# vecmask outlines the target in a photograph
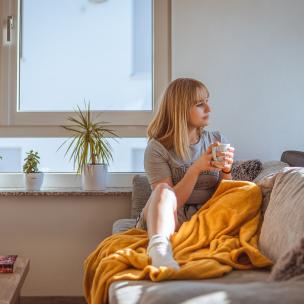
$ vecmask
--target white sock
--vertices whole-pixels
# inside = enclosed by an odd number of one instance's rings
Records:
[[[173,257],[172,248],[171,244],[167,237],[164,236],[159,234],[155,234],[157,235],[153,235],[149,242],[149,244],[147,250],[149,256],[151,257],[152,261],[152,265],[156,267],[164,266],[176,269],[177,271],[180,267],[178,263],[177,263]]]

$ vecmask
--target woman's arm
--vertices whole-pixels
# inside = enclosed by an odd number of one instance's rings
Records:
[[[181,181],[174,186],[174,188],[177,198],[178,207],[182,207],[190,196],[197,181],[199,174],[204,170],[219,170],[220,174],[220,180],[223,179],[232,180],[231,172],[227,174],[222,171],[222,169],[218,169],[210,166],[210,162],[212,159],[212,146],[216,146],[220,143],[216,142],[215,144],[210,145],[205,153],[189,168]],[[220,154],[217,156],[224,156],[224,161],[225,163],[224,170],[230,172],[233,161],[234,153],[234,148],[230,147],[226,153],[217,152]],[[222,162],[214,162],[217,166],[222,165]]]
[[[174,186],[173,185],[171,177],[168,177],[161,180],[151,185],[153,191],[157,185],[161,183],[166,183],[174,189],[175,194],[177,198],[177,208],[179,208],[183,206],[190,196],[197,181],[198,177],[200,173],[198,169],[193,165],[188,168],[188,169],[182,179]]]

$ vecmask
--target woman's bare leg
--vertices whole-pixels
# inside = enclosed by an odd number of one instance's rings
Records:
[[[166,184],[159,184],[153,191],[147,204],[144,209],[144,216],[147,223],[148,233],[149,238],[148,253],[152,259],[152,265],[157,267],[162,266],[167,266],[177,269],[180,267],[173,258],[172,250],[170,240],[170,238],[178,226],[177,215],[177,202],[175,194],[172,188]]]
[[[165,236],[169,239],[176,229],[178,225],[177,214],[177,202],[175,194],[171,187],[164,183],[165,184],[159,184],[153,191],[144,209],[144,217],[147,223],[148,231],[149,238],[156,234],[161,234]]]

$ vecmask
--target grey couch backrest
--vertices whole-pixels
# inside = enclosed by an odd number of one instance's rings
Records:
[[[132,197],[131,210],[131,218],[136,218],[137,216],[141,211],[144,207],[150,196],[152,191],[147,177],[144,175],[139,175],[139,174],[134,176],[133,181]]]
[[[131,209],[131,218],[135,219],[145,205],[149,198],[152,192],[148,180],[146,176],[142,174],[134,175],[133,182],[132,198]],[[296,151],[284,151],[281,157],[281,161],[286,163],[293,167],[304,167],[304,152]],[[235,169],[238,170],[237,162],[233,165],[236,165]],[[233,175],[237,172],[233,171]],[[250,170],[253,168],[249,168],[249,172]],[[251,180],[249,179],[244,179],[245,180]],[[254,166],[257,165],[253,163]],[[246,161],[249,162],[251,161]]]

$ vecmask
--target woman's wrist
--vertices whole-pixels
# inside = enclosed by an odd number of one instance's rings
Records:
[[[232,171],[232,166],[230,166],[230,168],[228,170],[227,172],[225,169],[220,170],[225,174],[230,174]]]
[[[191,170],[197,177],[200,175],[201,171],[197,165],[195,165],[195,163],[187,170]]]

